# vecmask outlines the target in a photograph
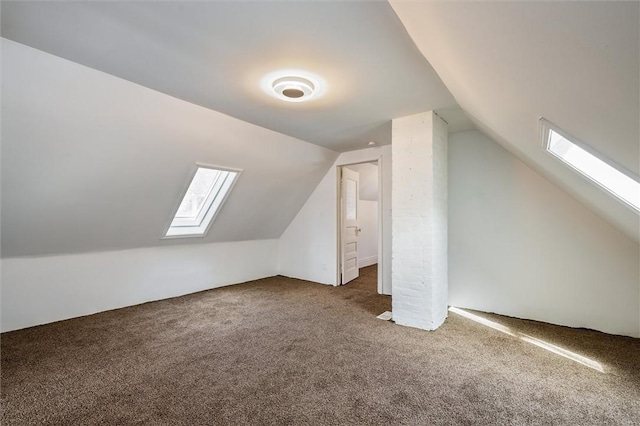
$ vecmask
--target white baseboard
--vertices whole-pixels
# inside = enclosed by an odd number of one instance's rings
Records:
[[[359,259],[358,260],[358,267],[361,268],[372,265],[378,263],[378,257],[379,256],[376,255],[367,257]]]

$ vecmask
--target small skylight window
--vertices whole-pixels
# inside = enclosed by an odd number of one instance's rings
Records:
[[[240,172],[231,170],[227,170],[204,166],[198,166],[197,170],[166,233],[165,237],[204,236],[213,220],[219,211]]]
[[[541,132],[545,149],[553,155],[614,196],[636,211],[636,213],[640,213],[640,182],[634,177],[611,165],[604,157],[585,147],[578,142],[572,141],[568,135],[545,120],[541,119]]]

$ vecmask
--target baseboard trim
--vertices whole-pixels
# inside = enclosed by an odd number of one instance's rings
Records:
[[[367,257],[358,260],[358,267],[361,268],[373,265],[377,263],[378,263],[378,257],[379,256],[376,255]]]

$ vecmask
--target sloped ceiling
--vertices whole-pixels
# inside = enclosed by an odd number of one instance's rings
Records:
[[[443,107],[449,115],[460,114],[452,96],[415,45],[387,2],[182,2],[130,2],[1,1],[2,60],[2,257],[29,256],[166,245],[278,238],[340,152],[364,148],[371,139],[381,145],[390,143],[391,118]],[[161,240],[197,162],[244,170],[206,238]],[[265,74],[283,68],[298,68],[318,74],[327,81],[326,95],[303,105],[284,103],[265,94],[259,85]]]
[[[388,3],[384,2],[286,1],[211,1],[195,2],[173,1],[127,2],[2,1],[2,36],[70,60],[263,127],[270,129],[340,152],[364,148],[371,139],[381,145],[391,143],[390,119],[433,109],[457,107],[453,98],[440,79],[415,46]],[[284,68],[298,68],[318,74],[327,81],[326,94],[321,98],[305,104],[286,103],[267,96],[260,88],[260,81],[266,74]]]
[[[639,240],[639,219],[636,214],[549,156],[543,149],[540,141],[538,119],[544,117],[637,176],[640,175],[640,61],[639,2],[410,2],[391,0],[391,4],[418,47],[437,72],[463,109],[480,129],[572,195],[600,214],[632,238]]]
[[[538,140],[538,117],[543,116],[638,175],[639,62],[638,3],[546,2],[487,3],[423,2],[209,2],[1,2],[3,40],[2,65],[2,256],[53,254],[184,243],[160,240],[196,161],[245,170],[207,237],[188,242],[232,241],[278,237],[340,151],[363,148],[369,140],[390,144],[390,119],[431,109],[442,110],[459,131],[469,128],[465,115],[456,109],[458,102],[481,130],[638,241],[638,216],[545,154]],[[328,82],[327,95],[313,103],[296,105],[280,103],[261,92],[258,84],[264,74],[282,67],[307,69],[322,75]]]
[[[190,243],[203,243],[278,238],[306,200],[337,156],[336,152],[245,122],[11,41],[3,40],[2,45],[2,257],[85,252]],[[242,173],[206,237],[185,239],[161,240],[194,172],[197,163],[240,169]]]

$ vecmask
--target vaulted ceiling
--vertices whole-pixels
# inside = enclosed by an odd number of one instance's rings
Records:
[[[392,5],[412,38],[464,110],[478,128],[576,198],[600,214],[636,241],[640,238],[640,222],[637,214],[547,154],[541,144],[538,119],[544,117],[635,176],[640,175],[640,2],[597,1],[593,2],[552,1],[548,2],[413,2],[391,0]]]
[[[636,241],[640,238],[639,216],[546,154],[539,140],[538,119],[543,116],[634,174],[640,174],[639,126],[640,64],[639,2],[409,2],[393,0],[389,3],[376,1],[192,2],[130,2],[2,1],[1,10],[3,46],[2,213],[2,256],[12,256],[75,252],[171,244],[160,239],[196,161],[245,170],[208,236],[196,242],[231,241],[279,237],[339,152],[367,147],[368,141],[391,144],[390,119],[434,109],[448,119],[451,132],[478,128]],[[266,95],[259,85],[267,73],[284,68],[298,68],[319,74],[328,82],[325,96],[305,104],[284,103]]]
[[[297,138],[341,152],[365,147],[369,141],[390,144],[390,119],[437,108],[456,108],[455,101],[438,76],[416,47],[388,3],[384,2],[225,1],[197,2],[170,1],[154,2],[116,2],[2,1],[2,36],[167,94]],[[321,98],[305,104],[284,103],[265,94],[260,85],[262,78],[270,72],[292,68],[313,72],[327,81],[326,94]]]

